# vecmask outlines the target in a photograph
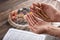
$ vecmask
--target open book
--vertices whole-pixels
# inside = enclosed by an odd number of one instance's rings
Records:
[[[55,40],[57,38],[50,36],[49,36],[42,34],[38,35],[40,34],[36,34],[31,32],[20,30],[11,28],[11,30],[10,28],[4,37],[3,40]]]

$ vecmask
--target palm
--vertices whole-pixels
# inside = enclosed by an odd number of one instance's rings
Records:
[[[57,10],[52,7],[52,6],[45,4],[41,4],[43,8],[41,9],[52,19],[50,20],[54,20],[56,13],[55,15],[56,11]]]
[[[28,14],[26,17],[28,24],[29,22],[29,27],[31,30],[32,31],[36,33],[40,33],[38,34],[42,33],[45,33],[46,32],[45,29],[47,27],[51,24],[50,23],[43,21],[39,20],[34,16],[32,14]]]

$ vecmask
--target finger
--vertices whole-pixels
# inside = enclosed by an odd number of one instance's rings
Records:
[[[50,5],[42,3],[41,5],[42,9],[42,11],[50,18],[47,19],[48,23],[49,21],[53,21],[51,19],[47,13],[47,11],[46,10],[50,8],[48,7],[52,7]]]
[[[42,10],[43,9],[47,9],[49,5],[44,3],[41,3]]]
[[[38,8],[38,4],[37,3],[33,3],[33,6],[37,6]]]
[[[47,13],[42,10],[41,11],[42,15],[44,16],[46,20],[44,20],[48,22],[53,20],[51,20],[51,19],[47,14]]]
[[[47,15],[45,11],[46,10],[48,9],[49,5],[44,3],[41,3],[42,11]]]
[[[38,17],[40,17],[46,21],[47,19],[50,19],[49,16],[44,12],[42,10],[40,10],[40,8],[37,7],[36,9],[36,6],[34,6],[35,7],[35,10],[34,9],[31,9],[32,12],[34,12],[35,14],[34,15]],[[38,10],[38,11],[35,11]],[[38,4],[39,5],[39,3]],[[38,15],[40,15],[38,16]],[[36,13],[37,12],[37,13]],[[39,14],[38,13],[39,13]],[[37,14],[37,15],[36,15]]]
[[[41,15],[39,11],[41,10],[36,9],[35,13],[34,10],[31,9],[33,13],[34,16],[42,19],[46,20],[44,16],[42,14]]]
[[[29,16],[30,21],[34,26],[35,23],[33,19],[31,13]]]
[[[35,24],[33,20],[31,15],[30,14],[26,16],[30,17],[28,18],[31,25],[33,26]]]
[[[36,12],[39,12],[35,10],[37,10],[36,7],[34,11],[31,7],[30,9],[31,11],[36,17],[40,17],[40,15]]]
[[[35,8],[32,4],[32,6],[30,6],[30,9],[35,10]]]
[[[35,6],[39,6],[36,4],[34,2],[32,6],[30,6],[30,10],[31,9],[35,11],[35,9],[36,11]]]
[[[34,27],[32,28],[37,29],[36,25],[35,27],[36,24],[36,22],[33,26],[29,25],[29,28]]]
[[[33,11],[37,11],[36,10],[35,8],[36,4],[32,4],[34,5],[30,6],[30,10],[31,8]]]
[[[40,33],[38,29],[30,28],[31,31],[38,34]]]
[[[33,13],[32,15],[32,19],[34,20],[35,24],[35,25],[39,25],[39,23],[37,22],[39,22],[36,17],[34,17]]]
[[[36,9],[35,6],[32,5],[30,8],[30,11],[34,13],[36,13]]]
[[[38,3],[33,3],[33,6],[35,6],[40,8],[40,4]]]
[[[45,12],[38,8],[35,9],[39,12],[36,13],[39,13],[41,17],[45,20],[47,20],[51,18],[45,13],[43,13]]]
[[[41,4],[39,3],[37,3],[39,7],[40,8],[41,8]]]
[[[42,17],[40,17],[40,16],[37,12],[39,11],[36,12],[35,10],[35,12],[32,10],[33,17],[34,15],[37,19],[38,18],[42,19]]]
[[[41,22],[45,21],[43,20],[42,19],[37,17],[33,14],[34,18],[37,20],[36,24],[39,25],[41,24]]]
[[[27,14],[26,19],[27,21],[30,26],[34,26],[33,25],[30,21],[30,19]]]
[[[30,26],[30,31],[34,32],[35,34],[37,31],[38,30],[34,28]]]
[[[44,12],[42,8],[41,11],[40,11],[44,17],[48,18],[50,17],[46,14],[45,10]],[[44,7],[47,6],[49,5],[47,5],[42,3],[41,5],[43,5],[43,8],[46,10]],[[40,10],[40,8],[36,8],[39,10]]]
[[[29,25],[30,30],[32,28],[33,29],[37,29],[37,28]]]
[[[30,9],[31,13],[36,13],[36,11],[32,9]]]
[[[40,4],[38,3],[33,3],[33,4],[30,8],[30,9],[35,10],[36,10],[35,7],[36,7],[40,8]]]
[[[34,23],[35,24],[39,24],[37,18],[33,17],[36,16],[32,14],[34,13],[30,12],[30,16],[32,20]]]
[[[32,15],[33,14],[30,15],[32,22],[33,20],[33,24],[37,23],[36,22]]]
[[[46,19],[50,19],[48,15],[41,9],[42,10],[39,10],[42,16],[43,15]]]
[[[37,14],[38,15],[40,15],[37,17],[41,17],[40,16],[43,17],[43,15],[42,15],[38,12],[42,12],[41,11],[38,7],[34,6],[35,8],[35,10],[31,8],[31,11]],[[45,17],[45,16],[44,15],[44,17]]]
[[[40,25],[42,22],[42,21],[38,19],[33,15],[31,15],[32,17],[31,18],[35,24],[34,25],[33,27],[36,29],[37,29],[36,25]]]
[[[46,23],[48,23],[40,18],[37,18],[37,17],[33,15],[34,17],[38,22],[37,21],[38,25],[40,25]]]
[[[39,9],[39,11],[37,7],[36,10],[36,15],[40,16],[38,17],[44,19],[46,18],[41,14],[40,10],[41,12],[41,9]]]
[[[37,12],[31,9],[31,12],[34,16],[39,18],[40,16],[35,13]]]

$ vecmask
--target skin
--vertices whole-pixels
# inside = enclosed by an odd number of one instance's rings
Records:
[[[52,22],[57,22],[58,21],[59,23],[60,19],[59,16],[60,18],[60,12],[57,10],[52,6],[48,4],[40,3],[42,4],[37,3],[33,3],[33,4],[30,8],[33,13],[33,15],[39,18],[45,20],[43,21]],[[42,14],[40,12],[42,12],[48,16],[46,17],[50,17],[49,18],[43,17],[40,15],[39,17],[38,14]],[[41,11],[41,10],[42,10],[43,11]],[[40,13],[37,13],[38,12]]]
[[[57,27],[53,27],[50,23],[51,22],[55,21],[56,23],[57,21],[60,22],[60,18],[59,17],[60,17],[60,12],[53,8],[53,7],[47,4],[44,4],[42,3],[42,4],[37,3],[37,4],[34,4],[30,8],[33,13],[32,14],[27,14],[27,15],[25,15],[25,18],[26,19],[29,25],[29,27],[31,31],[38,34],[44,34],[45,33],[45,34],[49,34],[49,35],[56,36],[56,37],[60,37],[60,28]],[[46,19],[44,17],[41,17],[41,15],[39,16],[37,12],[40,12],[42,8],[42,13],[44,11],[48,16],[50,19],[48,19],[46,18]],[[44,20],[40,20],[36,18],[37,17]],[[17,12],[16,11],[12,12],[12,14]],[[38,7],[38,9],[36,7]],[[46,11],[45,9],[47,9]],[[37,13],[37,14],[36,13]],[[40,14],[40,13],[39,13]],[[13,19],[13,18],[12,19]]]
[[[32,12],[33,12],[32,14],[28,14],[25,17],[29,25],[30,30],[35,33],[37,33],[37,34],[42,34],[45,33],[45,34],[48,34],[53,36],[60,37],[60,28],[57,27],[54,27],[51,25],[50,22],[57,22],[57,21],[60,22],[59,16],[60,17],[60,12],[53,8],[53,7],[47,4],[43,4],[43,3],[42,4],[37,3],[37,4],[34,4],[30,7]],[[44,11],[48,15],[48,17],[50,17],[50,19],[47,19],[47,18],[46,19],[42,17],[41,17],[41,15],[39,16],[37,12],[41,11],[41,10],[39,10],[39,9],[41,9],[44,10],[42,12]],[[37,17],[44,20],[43,21],[36,18]],[[38,8],[35,7],[38,7]],[[36,10],[39,10],[39,11]],[[38,9],[38,8],[40,8]],[[40,13],[39,14],[40,14]]]
[[[29,25],[30,30],[35,33],[40,34],[48,34],[56,37],[60,37],[60,28],[52,26],[50,23],[51,22],[47,22],[45,21],[39,20],[34,16],[31,14],[27,14],[25,17]]]

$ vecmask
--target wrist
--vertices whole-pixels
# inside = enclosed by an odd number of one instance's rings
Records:
[[[53,28],[52,24],[51,26],[50,24],[49,26],[45,28],[46,32],[46,34],[50,34],[51,30],[51,28]]]

